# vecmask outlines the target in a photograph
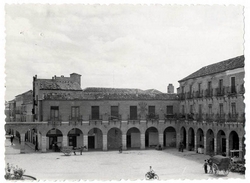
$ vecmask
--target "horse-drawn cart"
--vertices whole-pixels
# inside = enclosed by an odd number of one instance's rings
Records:
[[[60,150],[65,154],[63,155],[70,156],[73,152],[76,156],[76,152],[79,152],[82,156],[82,152],[87,148],[85,147],[80,147],[66,146],[62,146]]]
[[[230,170],[230,160],[231,162],[230,158],[219,155],[216,155],[210,158],[210,159],[212,163],[213,172],[216,176],[217,175],[221,172],[225,175],[229,175],[228,174]]]

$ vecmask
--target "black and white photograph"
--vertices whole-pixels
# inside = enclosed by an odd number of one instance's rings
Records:
[[[245,7],[241,4],[224,5],[220,4],[209,5],[203,4],[97,4],[59,4],[5,3],[4,8],[4,74],[4,115],[2,119],[3,125],[4,161],[2,165],[5,180],[68,181],[100,181],[141,180],[146,182],[154,180],[166,181],[171,180],[246,180],[246,91],[246,63],[248,58],[245,54]]]

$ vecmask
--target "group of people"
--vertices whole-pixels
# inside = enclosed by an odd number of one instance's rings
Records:
[[[205,161],[204,159],[204,165],[203,165],[205,173],[207,174],[207,173],[213,173],[212,165],[212,161],[210,159],[206,159]],[[209,168],[209,172],[208,171],[208,166]]]

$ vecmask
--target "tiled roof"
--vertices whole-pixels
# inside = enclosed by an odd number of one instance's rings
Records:
[[[95,93],[131,93],[129,94],[136,93],[144,93],[144,91],[140,89],[123,88],[105,88],[93,87],[89,87],[83,90],[86,93],[90,93],[88,92]]]
[[[196,78],[199,77],[213,74],[223,72],[228,70],[232,70],[237,68],[241,68],[244,67],[244,55],[233,58],[213,64],[203,67],[202,68],[179,81],[180,82],[190,79]]]
[[[59,94],[61,93],[54,94],[52,93],[45,96],[44,95],[44,99],[53,100],[103,100],[172,100],[176,99],[177,95],[175,94],[159,93],[159,91],[154,93],[150,90],[152,92],[142,90],[140,89],[131,89],[111,88],[85,88],[81,93],[77,92],[66,94]]]
[[[81,90],[81,89],[80,85],[76,82],[68,81],[49,80],[40,80],[40,89],[43,90]]]

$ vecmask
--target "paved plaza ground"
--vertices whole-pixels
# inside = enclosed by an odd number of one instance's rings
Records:
[[[8,138],[5,143],[5,162],[18,166],[26,170],[25,174],[33,176],[40,180],[47,180],[51,179],[62,180],[68,179],[97,180],[117,180],[124,179],[126,180],[145,179],[145,173],[149,170],[149,166],[152,166],[153,170],[159,175],[160,180],[179,179],[206,179],[210,178],[215,179],[221,178],[225,179],[232,178],[237,178],[244,179],[244,175],[237,173],[229,173],[228,176],[217,176],[210,174],[204,174],[203,165],[204,159],[208,158],[209,156],[188,151],[180,152],[176,149],[166,149],[162,151],[153,150],[127,150],[120,154],[116,151],[93,151],[85,152],[81,156],[78,152],[77,155],[66,156],[62,153],[58,152],[49,152],[45,153],[37,152],[27,146],[26,147],[26,154],[20,154],[20,147],[18,142],[14,140],[14,144],[12,147]]]

